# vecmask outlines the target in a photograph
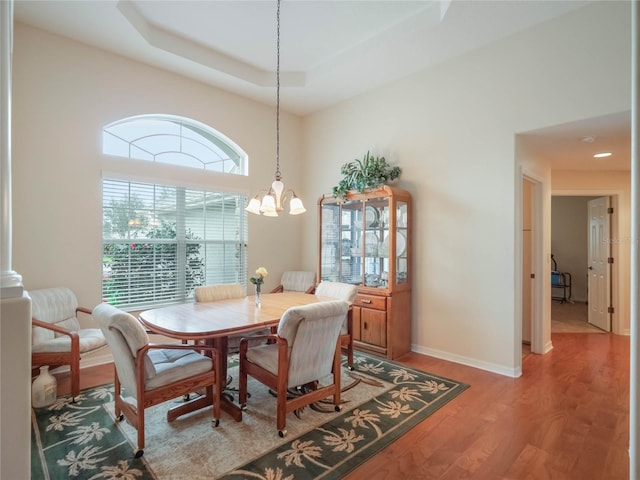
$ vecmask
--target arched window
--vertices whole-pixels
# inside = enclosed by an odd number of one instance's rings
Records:
[[[247,175],[247,156],[244,151],[228,138],[214,129],[194,120],[170,115],[141,115],[120,120],[103,128],[103,153],[111,155],[169,164],[218,172],[241,175]]]
[[[246,194],[205,190],[201,186],[175,185],[174,178],[144,183],[119,171],[113,179],[107,172],[103,177],[102,291],[104,300],[127,310],[132,310],[185,301],[193,297],[194,288],[200,285],[226,283],[246,284],[247,274],[247,199]],[[246,156],[240,148],[217,131],[192,120],[172,116],[144,115],[115,122],[103,128],[103,153],[224,173],[246,174]]]

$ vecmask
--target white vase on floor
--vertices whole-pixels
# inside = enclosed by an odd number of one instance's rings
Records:
[[[49,367],[47,366],[41,366],[39,376],[32,382],[32,407],[39,408],[51,405],[55,402],[57,395],[57,381],[53,375],[48,371]]]

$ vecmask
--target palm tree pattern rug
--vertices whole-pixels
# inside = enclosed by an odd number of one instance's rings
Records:
[[[264,386],[250,380],[249,387],[251,394],[242,422],[236,422],[223,413],[219,427],[212,428],[210,408],[184,416],[170,423],[165,420],[168,402],[145,410],[145,454],[139,459],[133,458],[137,431],[125,422],[117,422],[114,417],[112,384],[82,391],[73,404],[68,397],[61,397],[51,406],[32,410],[31,479],[119,479],[123,480],[236,479],[290,480],[309,479],[339,479],[468,388],[465,384],[405,367],[394,362],[357,352],[352,373],[343,368],[342,412],[334,412],[331,405],[305,409],[297,415],[287,415],[287,436],[283,439],[278,436],[275,424],[275,400]],[[237,356],[230,358],[230,375],[237,374]]]

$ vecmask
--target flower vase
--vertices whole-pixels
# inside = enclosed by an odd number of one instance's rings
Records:
[[[260,307],[261,305],[261,288],[260,284],[256,284],[255,290],[256,289],[255,301],[256,307]]]
[[[57,379],[48,371],[49,367],[47,366],[41,366],[39,376],[32,382],[32,406],[38,408],[48,406],[55,402],[57,395]]]

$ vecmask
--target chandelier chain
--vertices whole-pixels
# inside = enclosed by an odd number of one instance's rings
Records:
[[[280,0],[277,0],[277,58],[276,81],[276,166],[275,179],[280,181],[281,177],[279,158],[280,146],[279,138],[280,140]]]

